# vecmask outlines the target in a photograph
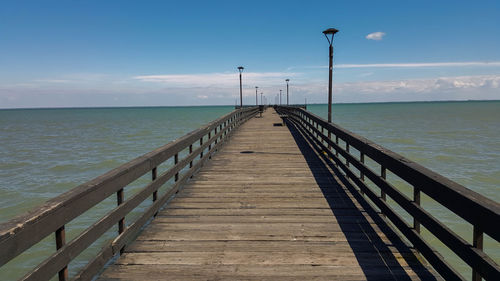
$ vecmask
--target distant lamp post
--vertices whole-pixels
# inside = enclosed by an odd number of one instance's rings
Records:
[[[334,35],[338,32],[338,30],[334,28],[330,28],[322,32],[323,33],[329,42],[329,78],[328,99],[328,122],[331,123],[332,121],[332,82],[333,60],[333,39]],[[331,35],[331,37],[328,36]]]
[[[263,93],[262,92],[260,93],[261,97],[261,105],[265,105],[263,103]]]
[[[282,104],[282,90],[280,89],[279,99],[280,103],[281,106]]]
[[[258,106],[258,95],[257,90],[258,92],[258,86],[255,86],[256,92],[256,106]]]
[[[242,108],[243,107],[242,102],[242,72],[244,68],[243,66],[240,66],[236,68],[239,70],[240,89],[240,108]]]
[[[286,80],[287,88],[287,107],[289,104],[289,83],[290,79],[286,79],[285,82]]]

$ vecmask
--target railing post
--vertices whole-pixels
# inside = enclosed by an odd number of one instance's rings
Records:
[[[152,170],[152,181],[155,181],[157,177],[157,167],[154,167]],[[153,192],[153,196],[152,198],[153,204],[156,200],[157,201],[157,190]],[[157,212],[155,212],[154,217],[158,216],[157,215]]]
[[[337,145],[338,147],[339,143],[339,137],[337,136],[335,136],[335,142]],[[335,149],[335,152],[337,159],[339,154],[337,149]],[[328,138],[331,142],[330,135],[330,131],[329,134]],[[329,147],[330,149],[330,146]]]
[[[350,147],[349,143],[346,142],[346,151],[349,155],[350,153]],[[348,167],[350,166],[349,163],[348,159],[346,157],[345,162],[346,160],[346,166]]]
[[[386,168],[383,166],[381,166],[381,176],[385,181],[386,179]],[[386,196],[385,192],[381,190],[381,199],[384,201],[386,201]]]
[[[419,207],[421,203],[420,189],[416,187],[414,187],[413,192],[413,196],[415,204],[417,204]],[[415,230],[420,234],[420,222],[418,222],[414,217],[413,220],[413,225]]]
[[[360,162],[363,164],[365,164],[365,155],[364,153],[360,151]],[[364,173],[360,171],[360,175],[361,181],[365,182],[365,177]],[[361,196],[362,195],[364,195],[364,193],[362,189],[360,189]]]
[[[203,137],[201,137],[199,143],[200,141],[200,148],[203,144]],[[200,159],[204,158],[203,157],[203,149],[200,154]]]
[[[332,131],[328,130],[328,140],[331,141],[331,132]],[[328,150],[332,151],[331,150],[331,145],[329,141],[328,143]],[[338,156],[338,152],[336,152],[336,156]],[[338,143],[338,137],[336,137],[337,141]]]
[[[117,196],[117,205],[121,205],[123,203],[124,199],[124,192],[123,188],[119,190],[118,190],[116,194]],[[123,233],[124,229],[124,217],[123,217],[119,220],[118,225],[118,234],[119,234]],[[120,255],[123,254],[124,248],[123,246],[120,250]]]
[[[56,243],[56,249],[58,250],[64,246],[66,242],[65,235],[65,227],[64,225],[57,229],[55,233]],[[66,266],[58,272],[58,275],[59,281],[64,281],[68,280],[68,267]]]
[[[177,165],[179,161],[178,158],[178,154],[177,152],[174,156],[174,165]],[[179,173],[178,171],[175,175],[175,182],[177,182],[179,178]]]
[[[209,144],[208,147],[208,154],[210,160],[211,158],[211,146],[212,148],[211,141],[211,130],[208,134],[208,140],[207,140]]]
[[[362,152],[360,152],[360,161],[363,165],[365,162],[365,154]],[[365,176],[363,172],[361,171],[360,170],[360,175],[361,181],[365,181]]]
[[[483,249],[483,231],[477,227],[475,224],[473,227],[473,247],[474,247],[482,251]],[[473,268],[472,275],[472,280],[475,281],[480,281],[483,279],[482,278],[478,272]]]
[[[193,145],[191,145],[193,144],[189,145],[189,154],[192,154],[193,150]],[[190,161],[189,168],[192,168],[193,166],[193,161]]]

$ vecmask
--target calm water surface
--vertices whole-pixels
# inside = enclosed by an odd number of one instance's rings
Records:
[[[72,188],[183,135],[231,111],[231,106],[208,107],[119,108],[0,110],[0,223]],[[500,101],[485,102],[388,103],[384,104],[351,104],[333,105],[334,122],[351,131],[370,139],[494,200],[500,201]],[[18,279],[30,268],[54,251],[54,240],[51,236],[0,269],[0,280]],[[442,209],[439,205],[424,196],[422,205],[470,242],[472,228],[462,220]],[[77,219],[67,226],[68,241],[115,204],[114,197],[88,212],[87,217]],[[115,234],[117,230],[113,229],[70,264],[70,274],[76,273],[101,246]],[[459,268],[465,276],[470,277],[467,267],[424,230],[424,235],[436,247],[444,252],[448,260]],[[496,261],[500,261],[499,244],[486,238],[485,247],[497,250],[488,252]],[[309,105],[307,110],[326,118],[326,105]],[[401,182],[398,186],[408,195],[411,190]],[[137,188],[149,179],[138,180]],[[135,210],[137,215],[146,205]]]

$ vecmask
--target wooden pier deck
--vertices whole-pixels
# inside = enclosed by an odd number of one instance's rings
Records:
[[[252,118],[235,131],[231,138],[184,187],[168,205],[137,238],[133,243],[125,248],[125,253],[102,273],[98,280],[432,280],[441,279],[393,231],[379,214],[373,211],[360,194],[341,178],[335,169],[325,163],[293,126],[273,126],[282,121],[273,109],[268,109],[261,118]]]

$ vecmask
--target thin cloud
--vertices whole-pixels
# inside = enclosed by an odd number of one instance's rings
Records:
[[[393,63],[371,64],[341,64],[334,66],[337,68],[411,68],[434,67],[454,67],[477,66],[500,66],[500,62],[494,61],[496,62],[453,62],[419,63]]]
[[[362,82],[340,83],[337,85],[336,90],[340,92],[346,92],[369,93],[377,94],[386,93],[403,93],[405,92],[420,93],[452,91],[463,89],[496,89],[500,88],[500,75],[481,75],[477,76],[468,76],[442,77],[430,79],[415,79],[391,81],[378,81]]]
[[[369,40],[374,40],[379,41],[383,39],[383,37],[387,34],[384,32],[375,32],[368,34],[365,38]]]
[[[233,87],[239,83],[238,73],[207,73],[205,74],[184,74],[162,75],[143,75],[132,77],[135,79],[144,82],[162,83],[170,87],[178,87],[182,88],[191,87]],[[278,83],[282,83],[284,79],[297,76],[299,73],[277,72],[264,72],[260,73],[252,72],[243,73],[243,83],[247,84],[263,86],[272,85]]]
[[[486,62],[477,61],[475,62],[440,62],[418,63],[389,63],[367,64],[338,64],[334,65],[334,68],[348,69],[363,68],[415,68],[448,67],[496,67],[500,66],[500,61],[496,61]],[[325,65],[320,65],[318,66],[293,66],[288,68],[287,70],[300,69],[324,69],[329,67]]]

